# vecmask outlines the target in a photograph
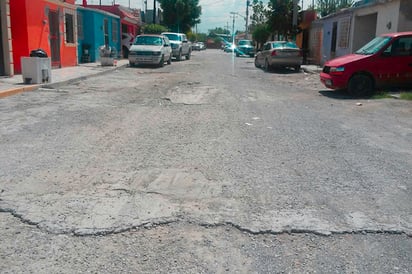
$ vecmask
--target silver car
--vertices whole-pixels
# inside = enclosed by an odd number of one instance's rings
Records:
[[[182,33],[167,32],[163,32],[162,35],[167,36],[170,41],[173,54],[173,58],[175,56],[177,61],[181,61],[183,56],[185,56],[186,60],[189,60],[191,56],[192,48],[191,42],[189,41],[188,40],[186,35]]]
[[[165,61],[166,62],[171,65],[172,55],[172,51],[169,39],[162,35],[138,35],[130,49],[128,58],[130,66],[133,66],[143,64],[157,65],[160,67],[164,66]]]
[[[255,67],[263,67],[267,71],[274,67],[293,67],[296,71],[300,71],[301,66],[303,61],[303,57],[301,49],[293,42],[287,41],[270,41],[263,44],[263,49],[256,54],[255,59]]]

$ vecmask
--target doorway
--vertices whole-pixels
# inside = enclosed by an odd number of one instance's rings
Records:
[[[59,12],[50,10],[49,13],[49,22],[50,38],[49,36],[51,51],[51,64],[53,68],[59,68],[61,67],[60,58],[60,43],[59,22]]]
[[[336,53],[337,37],[337,30],[338,22],[333,22],[332,34],[331,47],[331,54],[330,59],[334,59],[336,57]]]
[[[104,30],[104,45],[107,47],[109,47],[109,23],[107,18],[105,18],[104,21],[104,26],[103,24]]]
[[[4,76],[5,74],[5,65],[4,50],[3,41],[6,39],[3,39],[3,15],[2,6],[0,2],[0,76]]]
[[[372,13],[372,14],[360,16],[356,16],[355,19],[354,27],[353,44],[352,51],[356,51],[359,49],[376,36],[377,22],[377,13]]]

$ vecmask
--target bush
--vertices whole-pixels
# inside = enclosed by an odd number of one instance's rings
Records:
[[[148,34],[161,34],[163,32],[167,32],[168,30],[165,26],[157,24],[148,24],[143,27],[143,33]]]
[[[412,92],[403,92],[400,94],[400,98],[406,100],[412,100]]]

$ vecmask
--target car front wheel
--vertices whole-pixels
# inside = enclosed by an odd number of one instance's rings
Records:
[[[256,68],[259,68],[260,67],[258,63],[257,57],[255,57],[255,59],[254,63]]]
[[[269,72],[271,67],[270,66],[268,61],[266,58],[264,66],[264,70],[267,72]]]
[[[160,66],[158,67],[163,67],[164,65],[164,54],[161,58],[161,59],[158,65]]]
[[[355,74],[349,81],[348,88],[348,92],[350,95],[358,97],[367,96],[373,93],[374,89],[374,86],[373,79],[367,75],[361,74]]]
[[[181,61],[182,59],[182,51],[179,51],[179,53],[177,57],[176,56],[177,61]]]

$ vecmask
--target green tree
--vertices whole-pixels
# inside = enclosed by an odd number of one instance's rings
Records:
[[[181,32],[185,33],[189,31],[194,26],[200,23],[201,7],[199,4],[199,0],[158,0],[163,11],[163,21],[166,26],[171,30],[175,32]]]
[[[260,24],[255,26],[253,31],[252,34],[253,39],[256,43],[257,45],[257,47],[259,50],[262,46],[267,40],[271,33],[270,29],[267,24]]]
[[[293,0],[269,0],[268,7],[269,11],[268,20],[268,24],[272,32],[278,36],[278,39],[282,38],[285,39],[291,35],[295,32],[293,25]]]
[[[222,27],[217,27],[214,29],[210,29],[209,32],[209,37],[215,38],[213,37],[215,37],[219,34],[229,35],[230,33],[231,32],[227,29],[221,28]]]
[[[316,8],[322,17],[338,11],[341,9],[350,7],[354,2],[354,0],[317,0],[316,4]]]
[[[260,25],[266,23],[268,19],[268,11],[263,3],[263,1],[259,0],[253,0],[251,4],[252,11],[252,15],[250,17],[252,26],[253,25]]]
[[[205,33],[196,33],[196,40],[200,42],[206,42],[207,40],[207,34]]]
[[[143,32],[146,34],[162,34],[160,33],[165,32],[169,30],[164,26],[156,24],[148,24],[143,27]]]

